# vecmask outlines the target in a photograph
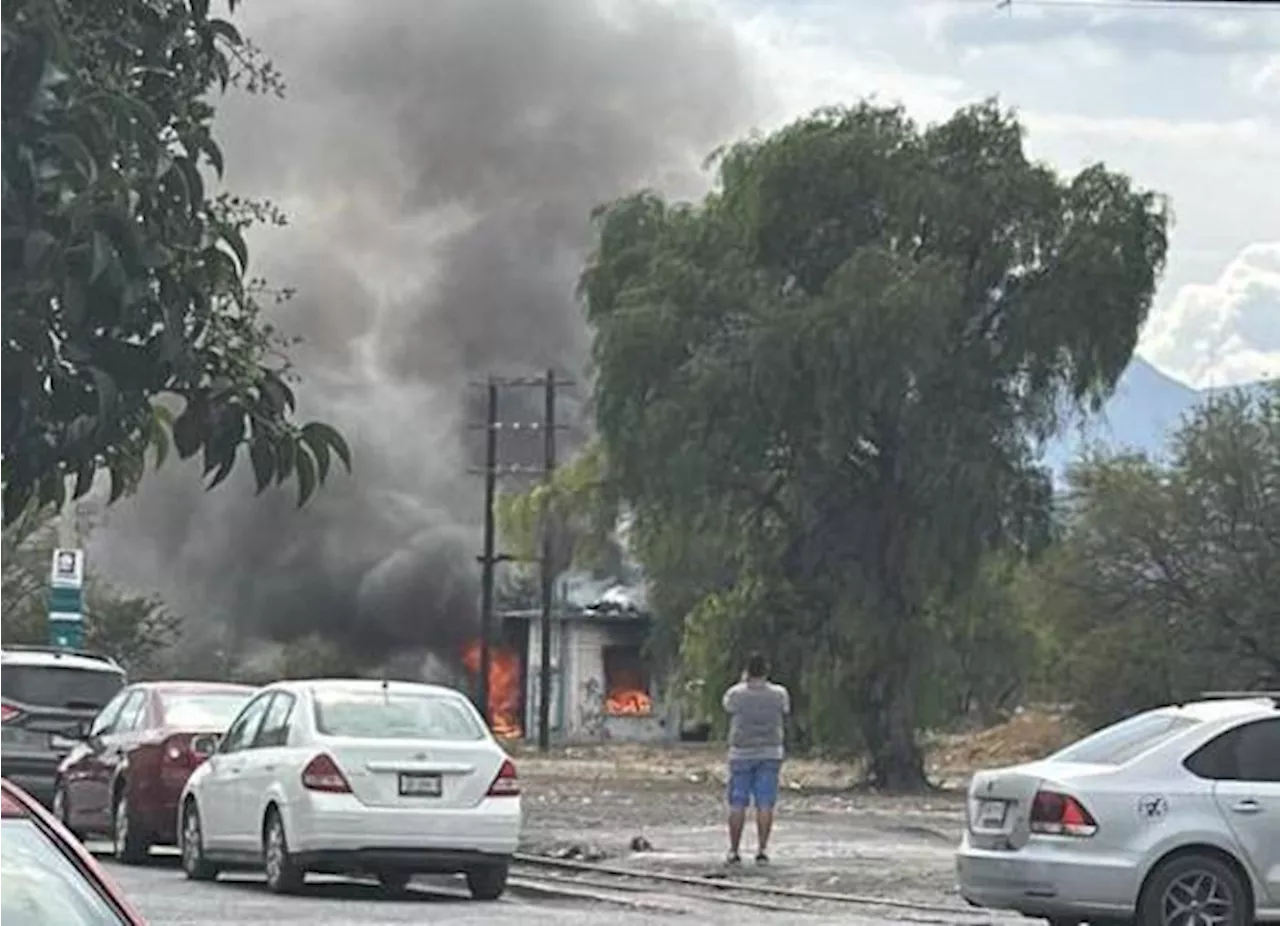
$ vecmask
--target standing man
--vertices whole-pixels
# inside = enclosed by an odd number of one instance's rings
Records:
[[[753,653],[749,658],[741,681],[727,690],[722,703],[730,718],[728,799],[729,807],[729,851],[726,863],[733,865],[741,863],[739,852],[748,803],[755,804],[758,839],[756,864],[767,864],[769,860],[767,852],[779,787],[779,776],[785,747],[785,719],[790,713],[790,698],[787,689],[768,680],[768,663],[761,653]]]

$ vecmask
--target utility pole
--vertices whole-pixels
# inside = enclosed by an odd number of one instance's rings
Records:
[[[505,475],[537,475],[549,486],[556,466],[556,432],[564,427],[556,422],[556,398],[559,387],[574,385],[571,380],[556,378],[554,369],[548,369],[546,376],[515,378],[490,377],[483,385],[487,388],[487,421],[479,426],[486,430],[485,465],[479,471],[485,478],[483,553],[477,557],[481,565],[481,629],[479,670],[474,700],[490,726],[494,720],[490,706],[490,678],[494,624],[495,568],[498,563],[513,560],[510,555],[495,552],[496,538],[494,511],[498,477]],[[550,744],[551,629],[554,600],[554,538],[549,509],[544,509],[540,521],[540,574],[541,596],[538,739],[540,749],[547,750]],[[543,431],[543,466],[501,465],[497,436],[504,430],[534,432]],[[538,387],[544,389],[544,413],[542,422],[503,422],[499,420],[500,389]]]
[[[495,527],[494,510],[497,474],[498,402],[499,394],[497,382],[491,377],[487,384],[487,410],[484,504],[481,604],[481,641],[480,662],[477,683],[476,702],[487,724],[492,725],[489,694],[491,659],[495,557]]]
[[[556,465],[556,395],[557,385],[554,369],[548,369],[545,382],[544,405],[544,463],[543,480],[546,487],[540,521],[541,545],[540,569],[541,587],[539,737],[539,749],[544,752],[550,749],[551,633],[554,588],[553,531],[550,489]]]

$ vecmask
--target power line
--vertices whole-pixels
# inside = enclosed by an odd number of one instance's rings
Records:
[[[1130,12],[1162,12],[1170,10],[1210,12],[1232,12],[1243,11],[1280,13],[1280,0],[996,0],[995,9],[1013,11],[1018,7],[1070,9],[1095,9],[1122,10]]]

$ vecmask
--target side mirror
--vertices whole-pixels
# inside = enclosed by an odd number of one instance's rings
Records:
[[[192,753],[204,759],[209,757],[217,751],[221,738],[216,734],[204,734],[193,737],[190,747]]]

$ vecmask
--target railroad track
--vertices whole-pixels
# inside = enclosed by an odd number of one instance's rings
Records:
[[[523,854],[516,855],[511,884],[514,888],[560,894],[591,901],[613,903],[656,912],[697,912],[698,904],[733,905],[780,913],[803,914],[829,913],[834,908],[858,908],[866,915],[879,914],[896,921],[955,926],[977,926],[994,921],[991,912],[964,907],[915,902],[875,896],[795,888],[749,882],[728,877],[698,876]]]

